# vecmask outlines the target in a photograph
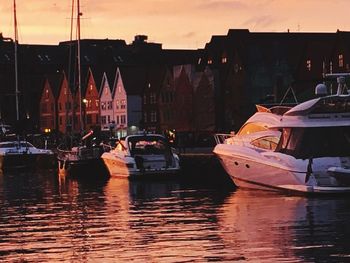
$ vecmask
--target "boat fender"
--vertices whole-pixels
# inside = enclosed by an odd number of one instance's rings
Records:
[[[307,183],[309,181],[310,177],[311,176],[313,172],[312,169],[312,164],[313,162],[312,158],[309,158],[309,161],[307,166],[307,170],[305,178],[305,183]]]

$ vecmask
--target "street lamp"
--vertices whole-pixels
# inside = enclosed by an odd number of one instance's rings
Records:
[[[86,130],[87,126],[87,111],[88,101],[85,97],[82,101],[84,103],[85,107],[85,112],[84,110],[85,116],[85,120],[84,127]]]

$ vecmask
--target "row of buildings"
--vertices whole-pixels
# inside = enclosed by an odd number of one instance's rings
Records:
[[[324,81],[324,74],[331,72],[350,72],[350,32],[338,31],[334,33],[258,33],[243,29],[231,29],[227,35],[213,36],[203,49],[193,50],[171,50],[163,49],[161,44],[147,42],[147,36],[136,36],[131,45],[122,40],[81,40],[81,89],[77,86],[76,61],[76,42],[62,42],[58,45],[18,45],[20,111],[21,123],[28,129],[36,132],[41,131],[77,132],[97,126],[104,130],[114,128],[120,137],[128,132],[143,129],[159,132],[173,130],[197,134],[224,131],[237,130],[240,126],[254,110],[255,104],[273,104],[292,101],[295,97],[299,102],[312,97],[315,85]],[[13,43],[11,39],[0,36],[0,117],[2,121],[11,124],[15,124],[14,79],[14,66]]]

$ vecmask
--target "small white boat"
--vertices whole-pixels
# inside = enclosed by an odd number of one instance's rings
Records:
[[[103,153],[101,157],[111,176],[122,177],[138,177],[147,178],[156,175],[163,175],[176,174],[180,169],[179,160],[178,156],[169,145],[165,137],[161,135],[153,134],[143,134],[141,135],[130,135],[116,142],[115,148],[108,152]]]
[[[350,95],[343,95],[341,90],[346,90],[344,78],[338,78],[339,87],[337,95],[323,96],[305,102],[291,108],[278,106],[269,109],[259,106],[258,111],[244,124],[236,135],[216,135],[217,144],[214,148],[214,152],[233,181],[239,187],[269,190],[284,190],[308,193],[331,193],[350,192]],[[317,86],[318,95],[325,95],[326,85]]]
[[[8,141],[0,142],[0,170],[5,171],[3,170],[23,168],[25,169],[32,168],[50,168],[54,167],[54,162],[55,158],[54,154],[51,150],[41,149],[35,147],[27,141],[18,141],[14,140],[12,141]]]

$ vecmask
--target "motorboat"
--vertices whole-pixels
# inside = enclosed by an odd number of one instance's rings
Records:
[[[50,150],[37,148],[27,141],[17,140],[10,141],[6,141],[0,142],[0,169],[2,172],[6,170],[14,169],[23,168],[23,169],[50,168],[54,167],[54,153]]]
[[[157,134],[137,134],[133,135],[129,135],[124,138],[117,140],[115,146],[111,151],[103,153],[101,157],[111,176],[119,177],[144,178],[148,178],[154,175],[164,175],[175,174],[180,171],[179,157],[170,146],[164,136]]]
[[[215,138],[217,143],[213,151],[236,186],[248,188],[268,190],[283,190],[307,193],[337,193],[350,192],[350,96],[346,86],[344,76],[338,76],[338,92],[333,95],[327,95],[327,87],[323,84],[317,85],[316,90],[317,97],[299,104],[293,107],[277,106],[269,108],[260,106],[257,107],[258,111],[246,121],[237,134],[216,134]]]

